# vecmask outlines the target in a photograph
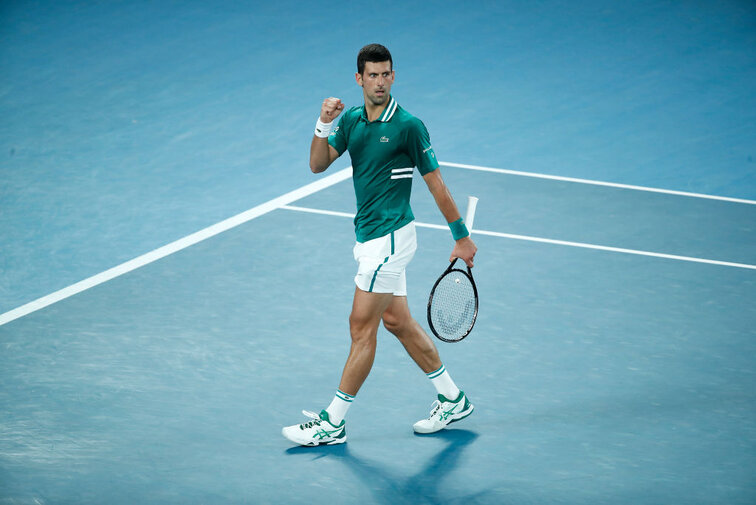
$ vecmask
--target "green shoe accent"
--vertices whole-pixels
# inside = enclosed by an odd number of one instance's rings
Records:
[[[472,414],[473,410],[472,409],[463,416],[459,418],[454,419],[449,422],[449,424],[451,424],[455,422],[460,421]]]
[[[464,396],[464,392],[460,390],[458,397],[454,400],[447,399],[446,397],[441,394],[438,394],[438,398],[440,402],[444,403],[445,402],[458,403]]]
[[[338,425],[334,425],[330,420],[329,414],[326,410],[322,410],[319,415],[320,415],[320,419],[326,421],[330,425],[335,428],[339,428],[345,424],[345,420],[342,419],[341,423]]]

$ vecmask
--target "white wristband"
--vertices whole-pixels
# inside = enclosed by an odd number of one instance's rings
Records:
[[[318,116],[318,119],[316,125],[314,134],[318,137],[323,138],[327,138],[330,134],[332,130],[333,125],[333,121],[328,123],[323,123]]]

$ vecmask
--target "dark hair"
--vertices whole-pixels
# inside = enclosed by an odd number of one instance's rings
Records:
[[[359,51],[357,61],[357,69],[359,74],[363,73],[366,62],[380,62],[389,61],[392,69],[393,69],[393,63],[391,55],[388,49],[382,45],[378,44],[370,44],[365,46]]]

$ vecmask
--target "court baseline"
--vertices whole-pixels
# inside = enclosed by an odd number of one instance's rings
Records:
[[[480,171],[551,180],[624,189],[638,191],[649,192],[681,196],[704,199],[716,200],[737,203],[756,205],[756,201],[752,200],[697,193],[655,188],[643,186],[631,185],[601,181],[560,176],[538,173],[488,167],[447,162],[439,162],[439,165],[470,170]]]

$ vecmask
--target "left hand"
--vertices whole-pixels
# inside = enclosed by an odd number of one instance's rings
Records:
[[[450,262],[454,261],[454,258],[459,258],[463,260],[469,268],[473,268],[473,260],[477,251],[477,247],[471,238],[467,236],[456,241],[455,245],[450,257]]]

